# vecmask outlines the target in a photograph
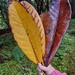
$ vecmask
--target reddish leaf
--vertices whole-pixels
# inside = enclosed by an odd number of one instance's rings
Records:
[[[42,20],[45,30],[46,34],[46,53],[44,57],[44,60],[45,66],[48,66],[49,62],[50,63],[58,49],[60,44],[62,41],[63,36],[65,33],[68,27],[71,16],[71,10],[70,5],[68,0],[53,0],[50,8],[50,12],[48,13],[44,13],[40,15],[42,16],[40,16]]]

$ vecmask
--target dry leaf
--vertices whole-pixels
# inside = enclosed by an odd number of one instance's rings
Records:
[[[49,13],[50,12],[44,12],[46,13],[42,13],[40,16],[43,23],[44,29],[45,29],[46,39],[46,50],[43,60],[44,60],[44,64],[45,63],[48,57],[51,47],[53,43],[53,37],[54,39],[53,35],[55,34],[54,31],[54,26],[52,24],[53,22],[51,17]]]
[[[10,4],[8,9],[9,15],[9,22],[11,26],[12,32],[16,41],[17,42],[19,46],[28,58],[36,64],[39,62],[40,62],[40,63],[44,61],[42,60],[43,54],[43,50],[41,50],[45,47],[44,45],[42,49],[42,45],[40,44],[42,44],[41,35],[43,35],[42,39],[43,38],[44,39],[43,42],[44,43],[45,43],[45,39],[44,38],[45,38],[44,31],[42,24],[41,22],[40,24],[41,21],[38,22],[40,25],[38,25],[42,27],[38,28],[38,26],[36,22],[34,21],[36,19],[37,22],[39,20],[39,17],[35,16],[35,19],[29,14],[31,13],[27,13],[29,12],[17,1],[13,0],[11,4]],[[42,28],[42,33],[40,34],[39,28],[41,30]]]
[[[46,37],[46,52],[44,58],[44,62],[46,67],[48,63],[48,58],[50,54],[51,47],[52,47],[55,35],[57,24],[59,14],[60,6],[60,0],[59,1],[55,1],[53,0],[50,7],[50,12],[46,12],[40,15],[41,18],[44,26]]]
[[[27,11],[33,18],[38,27],[38,28],[40,32],[41,42],[43,53],[43,57],[45,53],[45,35],[44,28],[42,24],[42,22],[39,16],[39,15],[35,9],[31,4],[26,1],[21,1],[21,3]]]
[[[62,42],[63,37],[66,32],[67,28],[68,28],[71,17],[71,7],[69,1],[70,0],[61,0],[60,7],[60,11],[58,19],[58,22],[55,35],[54,42],[51,49],[49,58],[48,63],[49,64],[53,58],[57,51],[59,47],[61,42]]]
[[[59,46],[62,41],[63,36],[65,33],[68,27],[71,16],[71,10],[69,2],[69,0],[53,0],[50,7],[50,11],[42,14],[40,16],[42,20],[44,26],[46,37],[46,53],[44,59],[45,66],[48,66],[52,60],[59,47]]]

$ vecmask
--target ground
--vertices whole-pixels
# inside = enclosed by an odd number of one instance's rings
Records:
[[[10,33],[0,36],[0,75],[37,75],[37,71],[36,67],[37,67],[35,64],[28,60],[28,59],[23,53],[17,45],[13,38],[12,33]],[[66,34],[65,35],[61,45],[60,46],[60,47],[57,53],[56,54],[56,55],[53,60],[51,64],[57,69],[61,71],[61,72],[65,72],[69,75],[75,75],[75,20],[71,20],[69,28]]]

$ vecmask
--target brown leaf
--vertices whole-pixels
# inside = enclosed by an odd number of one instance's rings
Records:
[[[67,28],[68,28],[71,17],[71,9],[70,5],[69,0],[61,0],[60,6],[60,10],[58,19],[58,23],[57,26],[54,40],[50,53],[48,60],[48,64],[47,65],[49,64],[55,55],[59,47],[61,42],[62,42],[62,39],[64,35],[66,32]]]
[[[21,1],[21,3],[27,11],[32,17],[37,25],[37,26],[39,30],[41,39],[41,44],[43,53],[43,57],[45,53],[45,34],[43,25],[41,19],[39,15],[35,9],[31,4],[26,1]]]
[[[49,12],[46,12],[40,15],[40,16],[43,23],[44,29],[45,29],[46,39],[46,49],[44,58],[43,59],[45,64],[47,57],[47,55],[49,55],[50,50],[53,43],[53,37],[54,39],[53,35],[55,34],[53,28],[52,22],[53,22],[51,17],[50,16]]]
[[[50,54],[50,52],[54,39],[56,30],[58,17],[59,13],[60,5],[60,0],[58,1],[52,1],[51,7],[50,8],[50,12],[47,13],[47,12],[40,15],[41,18],[44,26],[46,37],[46,50],[45,55],[43,59],[44,59],[45,67],[48,63],[46,62],[48,62],[48,58]]]

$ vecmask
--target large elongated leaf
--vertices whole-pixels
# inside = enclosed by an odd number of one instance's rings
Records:
[[[29,59],[33,61],[33,62],[37,64],[39,62],[43,62],[42,58],[43,56],[42,57],[43,53],[43,50],[41,50],[45,48],[45,46],[43,46],[42,48],[42,44],[41,46],[42,43],[41,36],[42,35],[44,36],[42,38],[45,38],[43,26],[42,25],[41,21],[38,22],[39,24],[40,22],[40,28],[38,29],[38,26],[36,22],[34,21],[35,19],[33,19],[33,17],[29,14],[31,13],[27,13],[29,12],[17,1],[13,0],[11,4],[10,4],[8,9],[9,13],[9,22],[11,26],[12,32],[16,41],[17,42],[19,46]],[[40,32],[39,29],[42,27],[42,30],[43,34],[42,34],[42,32],[40,36]],[[38,20],[39,20],[37,16],[39,15],[35,16],[36,19],[37,22]],[[45,39],[43,41],[44,45],[45,45]]]
[[[59,14],[60,6],[60,0],[56,1],[58,0],[53,0],[50,7],[50,12],[47,12],[40,15],[41,18],[43,23],[46,35],[46,52],[44,58],[44,62],[46,66],[48,63],[48,58],[50,54],[51,48],[52,47],[55,35],[57,24]]]
[[[46,53],[44,59],[45,66],[49,66],[48,65],[52,60],[59,47],[61,42],[62,42],[63,35],[64,35],[68,27],[71,16],[71,10],[69,2],[69,0],[52,0],[52,3],[50,7],[50,11],[42,14],[40,16],[42,20],[45,30],[46,36]],[[57,17],[55,17],[56,14]]]
[[[43,57],[45,53],[45,34],[43,26],[40,18],[37,12],[33,6],[27,2],[25,1],[21,1],[21,3],[28,12],[33,18],[35,22],[36,23],[38,28],[40,32],[41,42],[43,53]]]
[[[50,53],[48,63],[49,64],[53,58],[59,47],[61,42],[62,42],[63,37],[66,32],[69,25],[69,24],[71,17],[71,7],[69,1],[70,0],[61,0],[60,7],[60,11],[58,19],[58,23],[57,26],[54,40]]]
[[[40,16],[42,20],[44,26],[46,37],[46,51],[44,56],[44,60],[43,58],[45,64],[48,57],[51,47],[53,43],[54,38],[53,40],[54,36],[52,36],[56,33],[54,33],[55,29],[55,26],[53,26],[53,21],[49,13],[50,12],[45,12],[44,14],[43,12]],[[46,67],[46,64],[45,65]]]

